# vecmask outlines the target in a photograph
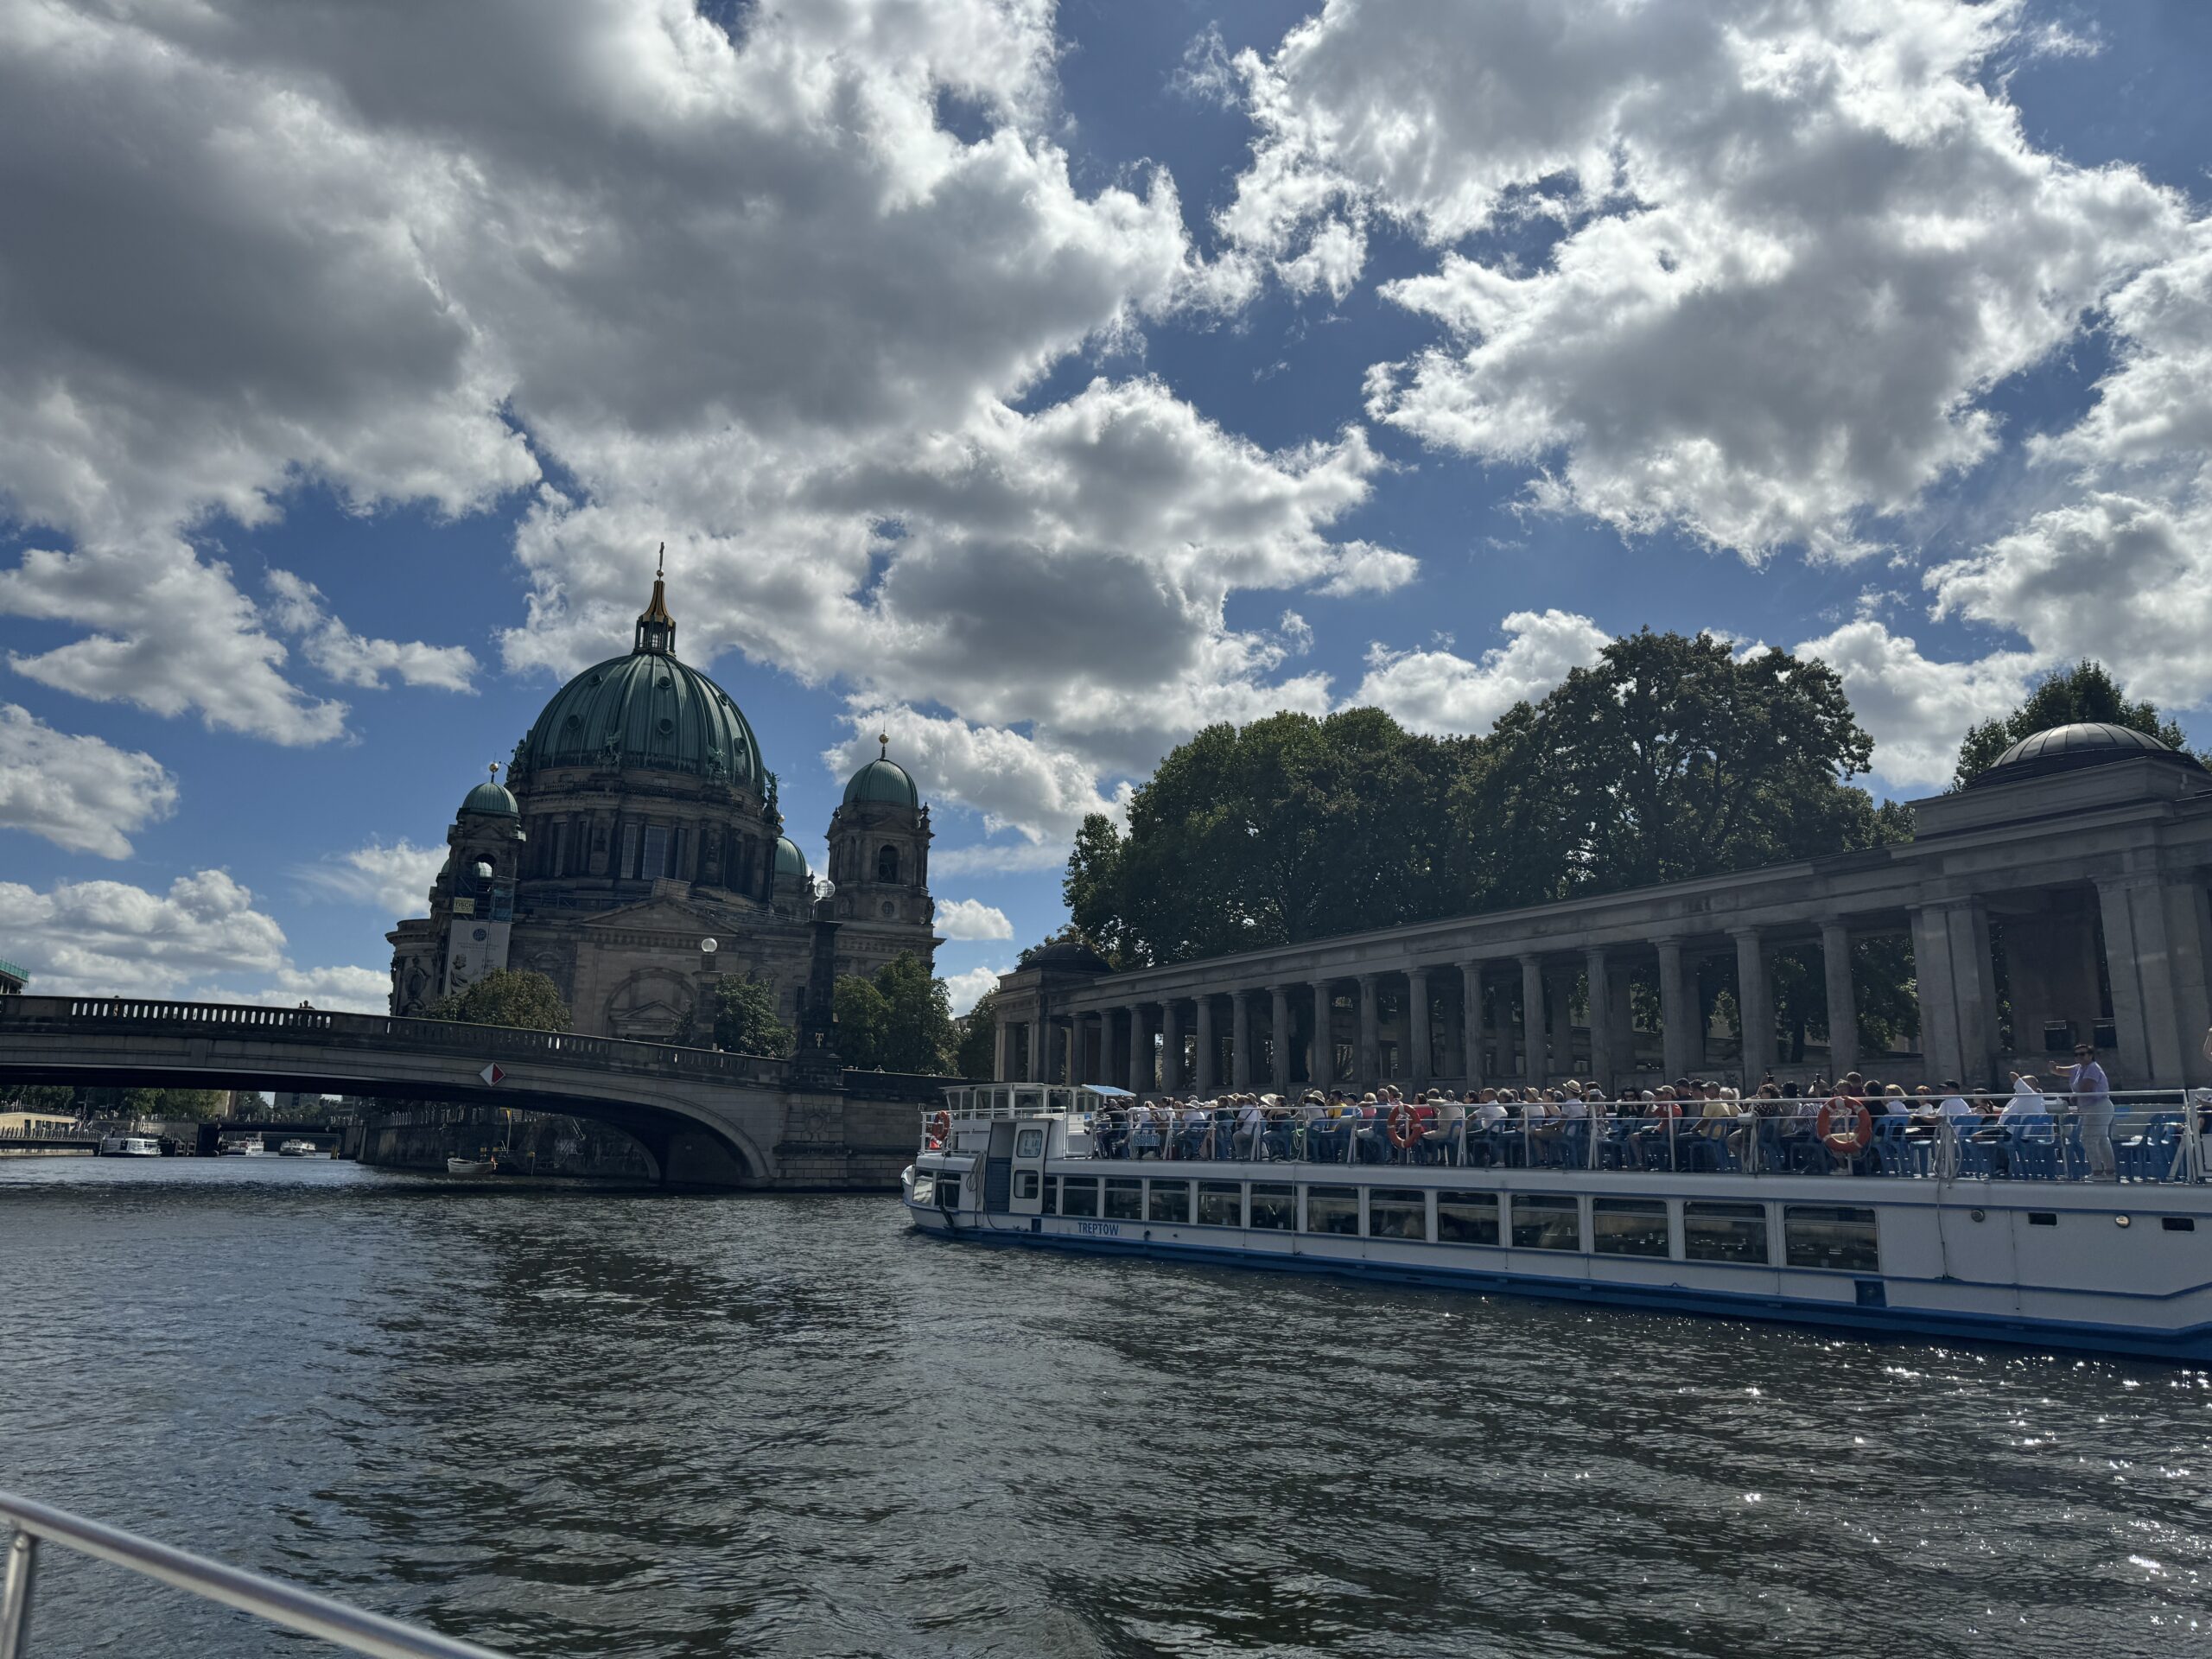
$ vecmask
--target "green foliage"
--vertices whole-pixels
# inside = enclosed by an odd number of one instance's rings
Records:
[[[1962,743],[1953,782],[1954,788],[1962,788],[1986,772],[2010,745],[2042,731],[2063,725],[2088,722],[2118,725],[2157,738],[2174,749],[2189,752],[2186,738],[2180,727],[2145,700],[2129,701],[2101,664],[2083,658],[2069,670],[2056,671],[2035,685],[2019,708],[2002,720],[1993,720],[1972,728]]]
[[[959,1077],[979,1081],[990,1080],[995,1071],[996,1036],[995,990],[985,993],[968,1014],[956,1020],[958,1032],[954,1068]]]
[[[489,973],[425,1009],[425,1017],[449,1021],[560,1032],[570,1028],[570,1014],[552,979],[537,971],[499,969]]]
[[[221,1116],[228,1102],[228,1091],[214,1090],[138,1088],[122,1091],[121,1112],[129,1117],[179,1121],[206,1121]]]
[[[78,1090],[74,1086],[25,1084],[12,1087],[0,1099],[6,1109],[43,1113],[54,1116],[75,1115],[78,1103]]]
[[[1886,844],[1910,836],[1910,816],[1846,781],[1867,766],[1872,747],[1828,667],[1775,651],[1738,658],[1723,640],[1646,631],[1616,641],[1539,702],[1516,705],[1485,739],[1435,739],[1407,732],[1378,709],[1351,709],[1324,720],[1284,713],[1241,728],[1211,726],[1176,749],[1132,798],[1126,834],[1096,815],[1079,831],[1063,887],[1074,925],[1121,968],[1175,961]]]
[[[782,1058],[791,1054],[794,1039],[792,1029],[779,1020],[776,994],[771,986],[750,977],[725,976],[717,981],[711,1007],[713,1045],[727,1052]]]
[[[834,1006],[838,1052],[848,1066],[910,1073],[944,1074],[953,1064],[959,1041],[945,987],[912,953],[902,953],[869,979],[848,976],[836,981]]]

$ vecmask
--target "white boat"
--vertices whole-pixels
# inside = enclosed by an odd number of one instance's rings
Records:
[[[223,1156],[242,1156],[255,1157],[266,1155],[266,1147],[260,1134],[224,1135],[218,1141],[218,1154]]]
[[[104,1157],[160,1157],[162,1154],[158,1140],[154,1137],[115,1132],[104,1137],[98,1149],[98,1155]]]
[[[446,1166],[448,1174],[463,1176],[480,1176],[493,1174],[496,1167],[495,1161],[490,1158],[471,1160],[456,1157],[448,1157]]]
[[[299,1139],[287,1139],[281,1143],[278,1149],[279,1155],[288,1157],[308,1157],[316,1155],[319,1148],[313,1142]]]
[[[1780,1119],[1738,1120],[1747,1131],[1733,1149],[1712,1120],[1595,1117],[1548,1134],[1510,1123],[1434,1149],[1356,1159],[1349,1139],[1311,1132],[1287,1115],[1256,1135],[1211,1126],[1141,1138],[1115,1127],[1128,1095],[1088,1088],[998,1084],[949,1089],[903,1179],[903,1201],[918,1230],[963,1240],[1345,1274],[1400,1282],[1909,1334],[1953,1336],[2196,1361],[2212,1358],[2212,1188],[2204,1182],[2205,1095],[2123,1097],[2111,1132],[2119,1178],[2091,1181],[2078,1128],[2060,1114],[1985,1130],[1885,1122],[1858,1141],[1863,1179],[1802,1172],[1757,1151]]]

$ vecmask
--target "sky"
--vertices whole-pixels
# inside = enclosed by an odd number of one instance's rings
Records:
[[[456,804],[571,672],[626,648],[664,541],[680,647],[746,709],[814,867],[843,780],[885,734],[932,804],[943,972],[960,1008],[1064,919],[1058,873],[1084,815],[1116,811],[1166,751],[1205,723],[1374,703],[1421,731],[1478,733],[1626,631],[1698,629],[1830,662],[1876,743],[1871,788],[1907,799],[1942,788],[1966,727],[2012,709],[2037,675],[2085,654],[2212,738],[2212,221],[2205,213],[2212,10],[2192,0],[1468,0],[1290,5],[1137,0],[486,0],[468,7],[348,0],[0,0],[0,949],[44,990],[383,1006],[392,921],[421,911]]]

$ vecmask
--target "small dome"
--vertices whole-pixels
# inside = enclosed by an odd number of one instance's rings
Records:
[[[474,785],[467,794],[460,810],[462,816],[473,814],[519,818],[519,808],[516,798],[509,790],[493,781],[488,781]]]
[[[1026,953],[1022,966],[1042,967],[1061,971],[1072,970],[1099,972],[1110,971],[1110,964],[1095,948],[1078,938],[1060,938],[1047,942]]]
[[[2100,722],[2082,722],[2048,729],[2013,743],[1971,787],[2018,782],[2113,762],[2145,758],[2202,771],[2194,757],[2174,750],[2156,737],[2120,725]]]
[[[774,866],[774,880],[779,883],[787,880],[793,880],[804,882],[810,879],[810,872],[803,853],[788,836],[779,836],[776,845]]]
[[[910,776],[900,766],[887,759],[887,735],[879,735],[883,752],[878,759],[868,761],[849,779],[842,798],[846,805],[870,803],[902,806],[911,810],[919,809],[918,792]]]

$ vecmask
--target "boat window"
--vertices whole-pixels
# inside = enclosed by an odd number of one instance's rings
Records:
[[[1764,1205],[1757,1204],[1691,1201],[1685,1203],[1683,1214],[1684,1252],[1686,1259],[1763,1264],[1768,1261],[1767,1226]]]
[[[1306,1189],[1306,1232],[1357,1236],[1359,1230],[1359,1192],[1356,1187],[1310,1186]]]
[[[1070,1217],[1096,1217],[1098,1213],[1098,1177],[1071,1177],[1064,1178],[1062,1191],[1062,1213]]]
[[[2166,1217],[2161,1218],[2161,1226],[2163,1230],[2189,1232],[2195,1230],[2195,1218],[2184,1217]]]
[[[1143,1214],[1142,1181],[1138,1179],[1109,1179],[1104,1182],[1103,1216],[1109,1219],[1141,1220]]]
[[[1437,1196],[1437,1238],[1439,1243],[1490,1245],[1499,1243],[1498,1205],[1495,1194],[1472,1192],[1440,1192]]]
[[[1032,1087],[1018,1089],[1014,1091],[1013,1108],[1016,1113],[1033,1112],[1042,1109],[1042,1089]],[[1004,1105],[1002,1100],[995,1104]]]
[[[1370,1189],[1368,1196],[1368,1231],[1370,1237],[1425,1240],[1427,1236],[1426,1196],[1422,1192],[1393,1189]]]
[[[1292,1230],[1296,1227],[1296,1205],[1295,1190],[1292,1185],[1255,1183],[1250,1189],[1250,1214],[1249,1225],[1252,1229]]]
[[[1155,1179],[1148,1183],[1147,1219],[1154,1222],[1187,1224],[1190,1219],[1190,1183],[1186,1181],[1166,1181]]]
[[[938,1184],[938,1201],[941,1208],[956,1211],[961,1207],[962,1185],[960,1177],[950,1175],[939,1177]]]
[[[1044,1183],[1041,1204],[1041,1214],[1052,1215],[1058,1213],[1058,1201],[1060,1177],[1048,1175]]]
[[[1024,1200],[1033,1199],[1039,1196],[1039,1179],[1038,1173],[1033,1171],[1025,1171],[1016,1173],[1014,1196]]]
[[[1879,1272],[1876,1212],[1871,1208],[1819,1205],[1784,1205],[1785,1259],[1789,1266]]]
[[[1242,1224],[1242,1189],[1240,1184],[1232,1182],[1200,1182],[1198,1193],[1198,1220],[1200,1224],[1236,1227]]]
[[[1017,1132],[1015,1147],[1015,1156],[1026,1159],[1037,1157],[1042,1154],[1045,1131],[1040,1128],[1023,1128]]]
[[[1664,1200],[1599,1198],[1592,1201],[1592,1242],[1594,1252],[1667,1257],[1670,1253],[1670,1230]]]
[[[931,1173],[918,1173],[915,1177],[912,1188],[912,1202],[918,1205],[928,1205],[934,1202],[936,1185],[936,1177]]]
[[[1515,1248],[1564,1250],[1581,1249],[1579,1203],[1573,1197],[1520,1194],[1512,1197],[1512,1243]]]

